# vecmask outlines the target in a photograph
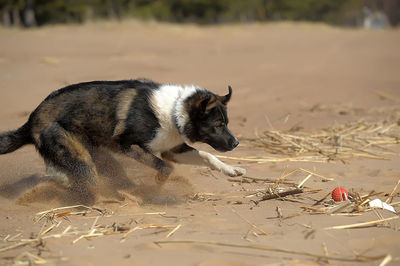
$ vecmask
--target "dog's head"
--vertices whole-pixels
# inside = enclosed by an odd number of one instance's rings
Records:
[[[186,109],[189,114],[189,120],[184,129],[184,133],[189,140],[193,142],[201,142],[206,143],[213,147],[215,150],[224,152],[232,150],[240,144],[237,139],[227,127],[229,121],[226,110],[226,106],[230,99],[232,94],[232,89],[229,85],[229,92],[227,95],[223,96],[216,95],[206,90],[197,92],[196,94],[189,98],[186,104]]]

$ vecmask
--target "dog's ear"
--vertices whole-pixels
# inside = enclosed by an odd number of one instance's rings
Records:
[[[194,105],[196,109],[198,114],[201,116],[205,115],[209,110],[208,106],[210,102],[210,97],[208,96],[202,96],[201,98],[196,101]]]
[[[229,101],[231,97],[232,93],[232,88],[229,84],[228,88],[228,92],[229,91],[227,95],[223,96],[218,96],[219,101],[223,104],[226,105]]]

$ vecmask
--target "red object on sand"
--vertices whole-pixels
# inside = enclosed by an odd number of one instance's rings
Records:
[[[348,193],[346,189],[342,187],[336,187],[332,192],[332,199],[337,202],[339,202],[344,201],[348,199]]]

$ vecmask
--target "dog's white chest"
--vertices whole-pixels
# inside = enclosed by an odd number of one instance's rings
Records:
[[[161,127],[157,132],[157,133],[154,139],[148,145],[152,152],[162,152],[167,151],[177,146],[182,144],[184,142],[177,129],[172,130],[168,130],[164,128]]]

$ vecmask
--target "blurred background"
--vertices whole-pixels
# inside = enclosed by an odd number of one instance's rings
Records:
[[[102,19],[111,19],[120,20],[126,18],[134,18],[182,23],[189,22],[203,24],[234,22],[275,21],[303,21],[322,22],[335,25],[350,27],[382,28],[398,25],[400,20],[400,1],[395,0],[262,0],[135,0],[13,0],[0,0],[0,12],[3,26],[16,26],[31,27],[57,23],[82,23]]]
[[[254,127],[315,127],[329,125],[334,121],[352,121],[364,110],[387,105],[389,98],[397,104],[399,95],[400,43],[400,0],[394,0],[51,0],[0,0],[0,89],[4,92],[0,100],[0,117],[4,122],[4,129],[19,125],[34,108],[52,91],[73,83],[94,80],[115,80],[145,77],[164,83],[195,84],[220,94],[226,94],[228,85],[232,85],[234,94],[229,109],[233,128],[238,132],[253,132]]]

